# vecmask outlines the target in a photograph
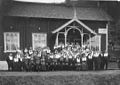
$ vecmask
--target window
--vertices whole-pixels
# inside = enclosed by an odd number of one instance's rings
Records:
[[[19,33],[17,32],[4,32],[4,52],[16,52],[16,49],[20,47],[19,40]]]
[[[39,47],[43,47],[42,48],[46,46],[47,46],[47,34],[45,33],[32,33],[32,41],[33,49],[35,49]]]
[[[91,46],[93,50],[97,51],[101,51],[101,35],[97,35],[91,38]]]

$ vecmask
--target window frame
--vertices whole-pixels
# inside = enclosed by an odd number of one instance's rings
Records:
[[[32,44],[33,50],[35,50],[35,46],[34,37],[35,39],[34,34],[40,34],[38,35],[42,34],[45,34],[46,35],[45,39],[46,37],[45,41],[46,39],[45,44],[45,48],[47,45],[47,33],[32,33]]]
[[[14,33],[12,34],[17,34],[17,43],[16,43],[18,47],[17,48],[20,48],[20,33],[18,32],[5,32],[3,33],[4,37],[4,53],[11,52],[16,52],[17,49],[16,50],[12,50],[10,47],[10,51],[9,49],[8,51],[6,45],[7,47],[7,40],[6,42],[7,34],[11,33],[10,34]]]

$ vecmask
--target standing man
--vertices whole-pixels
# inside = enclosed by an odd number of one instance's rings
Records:
[[[104,67],[107,71],[108,67],[109,57],[108,52],[105,52],[104,55]]]
[[[87,58],[87,62],[88,70],[93,70],[93,51],[90,51],[92,52],[88,54]]]
[[[100,70],[104,70],[104,53],[102,51],[100,54],[100,59],[101,61],[100,66]]]
[[[94,52],[93,60],[94,66],[94,70],[99,70],[99,52],[97,51]]]

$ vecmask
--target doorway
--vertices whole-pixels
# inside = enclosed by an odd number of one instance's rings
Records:
[[[76,43],[74,44],[79,43],[80,46],[81,44],[81,32],[77,29],[71,28],[73,29],[68,30],[67,35],[67,42],[70,43]]]

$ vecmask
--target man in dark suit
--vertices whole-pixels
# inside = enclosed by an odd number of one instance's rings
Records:
[[[95,53],[94,51],[93,62],[94,66],[94,70],[99,70],[99,63],[100,65],[99,60],[99,52],[97,50]]]
[[[93,52],[92,52],[88,54],[87,58],[87,62],[88,70],[93,70]]]
[[[105,52],[104,55],[104,67],[107,71],[108,67],[109,58],[110,56],[108,54],[108,52]]]

